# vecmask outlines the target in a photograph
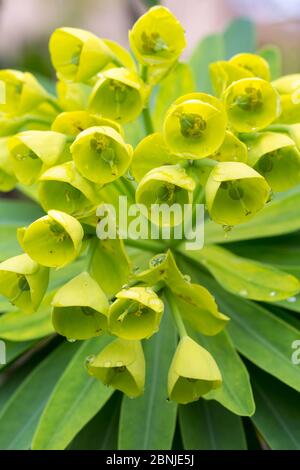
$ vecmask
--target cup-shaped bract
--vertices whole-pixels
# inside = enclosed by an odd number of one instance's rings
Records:
[[[92,86],[84,83],[72,82],[58,81],[56,87],[58,98],[59,103],[65,111],[76,111],[83,110],[87,109],[88,105],[88,101],[92,90]]]
[[[7,138],[0,138],[0,191],[5,192],[11,191],[17,185],[17,180],[14,174],[11,162],[9,156],[8,142]]]
[[[75,259],[79,255],[82,243],[84,233],[81,224],[73,217],[61,211],[50,210],[47,215],[40,218],[27,227],[18,229],[18,241],[25,252],[34,260],[41,265],[51,267],[61,267],[66,265]]]
[[[254,75],[252,76],[258,77],[265,80],[270,81],[271,77],[270,68],[268,62],[261,56],[257,54],[249,53],[238,53],[232,57],[229,61],[229,63],[235,65],[244,69],[250,72]]]
[[[55,331],[70,340],[84,340],[103,334],[107,329],[107,314],[109,305],[107,298],[102,290],[95,280],[87,273],[87,272],[83,272],[72,279],[57,291],[52,301],[53,310],[52,313],[52,321]]]
[[[7,69],[7,70],[0,70],[0,79],[5,85],[5,98],[4,103],[0,103],[0,111],[12,116],[24,114],[36,108],[40,104],[47,99],[48,95],[45,89],[43,88],[32,74],[28,72],[19,72],[21,71]]]
[[[287,124],[294,124],[300,122],[300,74],[292,74],[290,75],[286,75],[281,77],[276,80],[272,81],[272,84],[277,91],[280,95],[281,103],[281,111],[280,115],[277,120],[277,122]]]
[[[92,182],[100,184],[105,184],[115,180],[124,174],[130,165],[132,157],[132,149],[130,145],[125,143],[124,139],[116,130],[111,127],[103,126],[96,126],[87,129],[79,134],[76,138],[71,147],[71,151],[75,164],[82,175]]]
[[[262,174],[272,189],[277,192],[287,190],[295,186],[300,183],[300,153],[295,144],[294,140],[286,134],[271,132],[264,132],[256,135],[249,142],[249,164],[257,171]]]
[[[227,122],[227,118],[223,104],[216,98],[210,95],[203,93],[191,93],[181,97],[172,104],[166,114],[163,127],[163,134],[167,145],[170,149],[172,153],[176,154],[186,159],[200,159],[208,156],[218,149],[224,140]]]
[[[102,38],[103,42],[107,45],[113,54],[113,58],[114,62],[109,64],[105,67],[110,68],[114,68],[117,64],[130,70],[136,71],[137,67],[136,68],[136,63],[132,55],[128,50],[123,47],[118,43],[110,39],[106,39]]]
[[[94,87],[90,96],[89,105],[89,111],[100,114],[105,117],[124,123],[132,121],[136,119],[142,111],[146,96],[146,90],[145,85],[139,77],[137,73],[131,70],[124,68],[112,68],[99,74],[99,78]]]
[[[52,166],[60,162],[70,159],[69,150],[67,144],[67,137],[63,134],[52,131],[43,131],[31,130],[22,132],[9,139],[8,143],[11,161],[13,170],[18,180],[23,184],[30,185],[36,182],[43,171]]]
[[[148,338],[158,331],[160,322],[164,309],[164,305],[162,301],[154,291],[149,287],[137,287],[121,290],[116,296],[115,302],[110,306],[108,318],[109,329],[113,335],[130,340],[135,340]]]
[[[268,82],[260,78],[246,78],[232,83],[224,92],[223,97],[228,116],[229,122],[234,129],[239,132],[251,132],[262,129],[272,123],[280,115],[280,96],[272,85]]]
[[[215,361],[209,352],[202,347],[189,337],[185,336],[180,341],[178,345],[169,370],[168,379],[168,394],[170,399],[181,404],[186,404],[197,400],[208,392],[221,386],[222,382],[222,377],[219,369]]]
[[[145,381],[145,360],[143,350],[140,341],[117,338],[117,339],[107,345],[96,357],[88,359],[87,366],[89,374],[102,381],[103,383],[123,392],[130,397],[136,397],[143,394]]]
[[[89,79],[106,66],[112,60],[113,55],[110,49],[104,41],[90,32],[81,29],[69,28],[59,28],[54,31],[50,39],[49,46],[52,63],[58,74],[61,79],[70,81],[83,82]]]
[[[248,70],[237,65],[226,61],[218,61],[210,64],[209,68],[212,85],[216,95],[221,97],[226,88],[234,82],[246,78],[253,77],[253,73]]]
[[[99,200],[94,184],[89,181],[79,173],[73,161],[71,161],[60,165],[52,167],[43,173],[39,179],[39,189],[38,193],[40,202],[43,208],[46,212],[52,209],[62,211],[79,218],[88,214],[96,205]]]
[[[220,162],[211,172],[206,185],[205,192],[207,206],[211,219],[220,224],[231,226],[246,222],[252,218],[258,212],[263,208],[270,197],[270,188],[264,177],[248,165],[238,162]]]
[[[186,173],[185,169],[177,165],[168,165],[156,168],[150,171],[143,177],[138,186],[136,192],[136,202],[141,205],[141,210],[145,216],[155,224],[163,226],[174,226],[179,224],[183,221],[182,212],[184,205],[192,203],[193,196],[193,192],[195,188],[195,181]],[[174,212],[171,210],[173,205]],[[156,208],[161,210],[156,211]],[[170,217],[163,217],[167,215]],[[178,207],[180,210],[176,210]]]
[[[277,79],[272,81],[272,83],[273,87],[277,90],[280,95],[291,94],[300,90],[300,73],[296,74],[293,74],[281,76],[281,77]]]
[[[140,63],[147,66],[160,65],[172,62],[178,59],[186,45],[185,35],[183,27],[177,19],[166,7],[161,6],[157,6],[150,9],[136,21],[129,33],[129,39],[131,48]]]
[[[211,158],[220,162],[224,162],[229,161],[247,163],[248,153],[247,146],[234,134],[231,131],[227,130],[225,134],[225,138],[221,146],[212,154]]]
[[[150,134],[140,141],[134,151],[131,167],[131,171],[136,181],[140,181],[149,171],[157,167],[172,164],[177,164],[181,160],[179,156],[172,154],[167,146],[161,133],[157,132],[156,133]]]
[[[18,256],[8,259],[0,264],[0,293],[9,299],[10,302],[21,310],[26,313],[32,313],[37,310],[42,300],[47,289],[49,278],[49,269],[43,266],[41,266],[30,258],[26,253]]]
[[[106,126],[111,127],[121,134],[123,134],[123,130],[120,125],[113,120],[96,115],[91,114],[86,111],[68,111],[62,113],[57,116],[53,122],[51,127],[52,131],[59,132],[71,136],[77,136],[81,132],[91,127],[96,126]]]

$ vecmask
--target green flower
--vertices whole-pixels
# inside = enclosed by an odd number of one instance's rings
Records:
[[[224,93],[223,98],[228,115],[229,122],[236,131],[241,132],[250,132],[264,128],[273,122],[278,116],[280,112],[280,98],[277,92],[270,83],[259,78],[247,78],[234,82],[228,87]]]
[[[40,183],[38,193],[40,202],[45,211],[53,209],[65,212],[76,217],[86,216],[96,205],[99,201],[99,197],[93,184],[82,176],[76,168],[74,162],[66,162],[64,164],[50,168],[39,178]]]
[[[9,299],[11,303],[26,313],[32,313],[37,310],[42,300],[47,289],[49,278],[49,269],[40,265],[34,261],[27,255],[24,254],[6,260],[0,264],[0,293]]]
[[[246,164],[238,162],[220,162],[211,172],[207,182],[205,190],[207,207],[211,218],[217,223],[231,226],[246,222],[255,216],[256,213],[261,210],[269,199],[270,195],[270,188],[263,176]]]
[[[164,304],[153,290],[148,287],[134,287],[120,291],[116,296],[117,300],[110,306],[108,318],[109,324],[109,330],[116,336],[130,340],[135,340],[148,338],[158,331],[161,318],[164,308]]]
[[[38,219],[28,227],[18,229],[18,239],[21,246],[26,253],[34,260],[41,265],[51,267],[61,267],[66,265],[75,259],[79,255],[84,234],[81,224],[73,217],[63,212],[50,210],[47,215]]]
[[[60,335],[64,336],[68,339],[84,340],[100,335],[107,330],[107,323],[108,301],[102,290],[93,278],[87,272],[83,272],[61,287],[55,295],[52,302],[53,309],[52,316],[52,320],[54,328]]]
[[[165,140],[172,153],[179,155],[184,158],[189,159],[200,159],[208,156],[218,149],[224,140],[227,120],[223,104],[215,97],[202,93],[192,93],[183,96],[174,102],[167,112],[164,122],[163,128],[163,132]]]
[[[10,158],[13,170],[18,180],[24,184],[30,185],[37,181],[42,172],[48,168],[56,164],[70,159],[70,156],[67,144],[67,137],[63,134],[52,131],[43,131],[32,130],[25,131],[9,139],[8,144],[10,154]]]
[[[220,387],[222,384],[222,379],[220,371],[215,361],[209,352],[186,335],[180,341],[177,348],[170,367],[168,377],[168,394],[170,399],[181,404],[186,404],[197,400],[210,391]]]
[[[150,9],[142,16],[137,20],[129,34],[130,46],[138,60],[145,65],[159,65],[173,62],[178,59],[186,45],[184,30],[180,23],[172,13],[166,8],[162,6],[157,6]]]
[[[121,65],[130,70],[136,71],[136,63],[131,53],[119,44],[117,42],[113,41],[110,39],[102,39],[103,41],[109,48],[112,52],[114,56]],[[107,67],[111,67],[109,63]],[[113,67],[115,67],[115,64],[113,64]]]
[[[17,180],[14,174],[11,162],[9,158],[8,142],[6,138],[0,138],[0,191],[4,192],[8,192],[12,190],[17,185]]]
[[[300,154],[293,140],[288,135],[272,132],[264,132],[257,135],[249,141],[249,164],[257,171],[264,176],[273,191],[285,191],[295,186],[300,183]]]
[[[144,390],[145,376],[145,361],[142,347],[140,341],[130,341],[118,338],[109,344],[95,357],[88,360],[87,367],[89,374],[102,381],[103,383],[121,391],[131,397],[136,397],[143,394]]]
[[[270,81],[271,77],[269,64],[264,58],[257,54],[247,53],[239,53],[232,57],[229,61],[229,63],[240,67],[253,74],[253,76],[258,77],[267,81]]]
[[[186,170],[178,165],[168,165],[156,168],[147,173],[142,179],[139,184],[136,191],[136,203],[144,205],[147,209],[145,216],[149,218],[152,222],[158,225],[176,225],[182,222],[180,214],[171,213],[171,221],[164,221],[164,217],[160,213],[156,213],[153,209],[152,205],[162,205],[171,206],[177,203],[182,209],[185,204],[191,203],[193,198],[193,191],[195,188],[195,183],[193,179],[187,175]]]
[[[105,184],[115,180],[124,174],[127,170],[131,162],[132,156],[132,150],[131,146],[126,144],[122,137],[116,130],[111,127],[103,126],[96,126],[87,129],[79,134],[71,147],[71,152],[75,163],[81,174],[91,181],[100,184]]]
[[[246,163],[248,158],[248,153],[247,146],[234,134],[230,131],[227,130],[225,134],[225,138],[221,146],[217,150],[217,151],[212,154],[211,158],[220,162],[224,162],[229,161]]]
[[[234,82],[240,80],[244,78],[248,78],[253,77],[253,73],[248,70],[230,62],[224,61],[218,61],[210,64],[209,66],[210,76],[213,88],[217,96],[221,97],[226,89]]]
[[[105,117],[124,123],[132,121],[136,119],[143,109],[146,96],[146,89],[144,84],[136,72],[123,68],[112,68],[99,74],[99,78],[94,87],[90,96],[89,105],[90,112],[98,113]]]
[[[59,103],[65,111],[70,111],[85,110],[88,106],[88,102],[92,88],[92,86],[87,84],[70,82],[58,81],[56,87],[58,98]]]
[[[53,131],[59,132],[68,135],[72,136],[76,136],[83,131],[91,127],[96,126],[106,126],[114,128],[117,132],[123,135],[123,130],[119,124],[112,120],[96,115],[91,114],[86,111],[67,111],[69,112],[64,112],[58,115],[53,122],[51,127]]]
[[[294,124],[300,122],[300,74],[293,74],[289,75],[283,76],[272,82],[272,84],[277,91],[280,95],[281,103],[281,113],[277,120],[278,122],[286,124]]]
[[[64,80],[83,82],[94,76],[98,72],[104,68],[112,60],[113,55],[110,49],[105,42],[90,32],[81,29],[71,28],[59,28],[51,35],[49,46],[52,63],[57,72],[59,77]]]
[[[0,70],[0,79],[5,85],[5,102],[0,104],[0,111],[12,115],[22,115],[32,110],[47,99],[48,95],[46,91],[38,82],[32,74],[27,72],[24,73],[16,70],[8,70]]]

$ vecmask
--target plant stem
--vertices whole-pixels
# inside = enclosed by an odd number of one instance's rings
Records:
[[[54,110],[60,113],[64,111],[62,107],[58,104],[58,102],[56,98],[50,95],[49,95],[45,101],[54,108]]]
[[[91,271],[91,268],[95,251],[97,247],[98,242],[98,238],[97,237],[93,237],[93,238],[90,242],[87,255],[87,260],[86,271],[89,272]]]
[[[165,290],[164,294],[169,305],[174,319],[174,321],[180,337],[181,338],[188,336],[185,326],[179,311],[173,296],[169,289],[165,289]]]
[[[142,112],[144,127],[147,135],[152,133],[154,132],[154,128],[149,108],[148,104],[147,103],[147,107],[144,108]],[[146,66],[142,66],[141,73],[141,77],[144,82],[147,83],[148,75],[148,67]]]

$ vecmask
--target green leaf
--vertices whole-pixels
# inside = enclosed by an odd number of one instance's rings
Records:
[[[188,252],[187,256],[198,261],[208,269],[222,286],[228,291],[240,296],[255,300],[272,302],[286,299],[298,293],[300,289],[300,283],[297,278],[274,267],[237,256],[221,247],[208,245],[199,251]]]
[[[75,354],[57,383],[41,417],[33,439],[32,446],[33,450],[61,450],[65,449],[75,436],[96,413],[102,408],[113,392],[113,389],[106,387],[96,379],[89,376],[85,367],[85,361],[87,357],[93,354],[97,354],[103,347],[111,341],[111,337],[103,336],[102,337],[83,342],[78,350]]]
[[[179,407],[179,420],[183,443],[186,450],[246,450],[246,443],[241,419],[230,412],[217,403],[203,400]]]
[[[40,416],[47,401],[56,382],[74,353],[78,346],[75,344],[63,344],[57,348],[45,359],[36,367],[12,396],[0,413],[0,426],[1,430],[0,437],[0,449],[10,449],[17,450],[28,449],[31,444],[31,440]]]
[[[253,22],[247,18],[238,18],[233,20],[224,33],[224,41],[225,55],[226,59],[230,58],[234,55],[241,52],[246,52],[255,53],[256,49],[256,35],[255,26]]]
[[[259,431],[273,450],[300,450],[300,417],[299,396],[296,392],[280,382],[259,370],[252,367],[250,369],[257,408],[255,414],[252,419]]]
[[[213,34],[206,37],[200,41],[194,50],[192,55],[190,59],[190,65],[194,74],[194,78],[196,82],[197,90],[203,92],[212,93],[212,88],[210,78],[209,70],[209,66],[213,61],[223,60],[225,56],[223,35],[219,34]]]
[[[147,369],[145,391],[143,396],[135,399],[131,399],[125,396],[122,403],[119,433],[119,449],[124,450],[132,450],[136,449],[145,450],[168,450],[172,448],[172,443],[175,429],[177,406],[174,402],[167,402],[167,379],[168,371],[176,346],[176,335],[175,330],[170,318],[170,314],[168,308],[164,313],[159,332],[146,341],[144,347]]]
[[[156,97],[155,106],[153,117],[156,125],[156,129],[161,129],[163,120],[166,112],[169,107],[176,99],[185,94],[192,93],[195,89],[195,85],[191,68],[188,64],[178,63],[174,69],[170,73],[161,83]]]
[[[270,68],[271,74],[271,79],[274,80],[278,78],[282,75],[282,56],[281,51],[278,46],[272,45],[267,45],[265,46],[259,50],[259,55],[261,55],[268,63]]]
[[[299,210],[300,202],[300,184],[291,190],[277,194],[272,202],[267,205],[262,211],[257,214],[255,218],[246,223],[234,227],[231,232],[225,232],[221,226],[211,221],[205,224],[205,238],[211,243],[226,243],[241,240],[246,240],[273,236],[292,232],[300,229],[300,214]]]
[[[114,393],[107,403],[97,414],[77,435],[67,450],[108,450],[117,449],[118,431],[118,425],[120,410],[120,394]]]

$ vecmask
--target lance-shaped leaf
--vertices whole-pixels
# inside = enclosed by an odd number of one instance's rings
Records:
[[[182,211],[184,205],[192,202],[193,195],[192,193],[195,188],[195,181],[186,173],[185,169],[177,165],[168,165],[156,168],[147,173],[142,179],[139,184],[136,191],[136,203],[144,205],[140,207],[144,215],[157,225],[166,226],[173,226],[182,223]],[[173,210],[167,210],[173,205]]]
[[[225,138],[221,146],[212,154],[211,158],[220,162],[224,162],[229,161],[246,163],[248,158],[248,154],[247,147],[244,142],[241,141],[236,135],[231,132],[227,130],[225,134]]]
[[[222,103],[216,98],[210,95],[203,93],[191,93],[181,97],[175,101],[166,114],[163,127],[163,133],[167,144],[173,153],[177,154],[186,159],[200,159],[208,156],[218,149],[224,140],[227,121],[226,114]],[[218,128],[218,132],[214,131]]]
[[[226,89],[234,82],[246,78],[253,77],[253,73],[250,71],[231,63],[226,61],[220,60],[209,64],[209,69],[211,82],[216,95],[221,97]]]
[[[57,72],[59,77],[65,80],[72,81],[83,82],[94,76],[98,72],[104,68],[112,59],[113,55],[111,51],[105,42],[90,32],[81,29],[73,28],[59,28],[51,35],[49,46],[52,63]]]
[[[56,87],[58,98],[59,103],[64,110],[69,111],[79,111],[87,109],[89,97],[93,86],[83,83],[69,82],[61,81],[57,81]]]
[[[38,82],[32,74],[27,72],[24,73],[16,70],[0,70],[0,79],[5,85],[5,98],[4,103],[0,103],[0,111],[12,115],[21,115],[26,113],[37,107],[42,102],[47,99],[48,95],[46,91]]]
[[[270,195],[270,188],[263,176],[246,164],[238,162],[220,162],[211,172],[206,185],[205,192],[207,206],[211,219],[218,223],[230,226],[245,222],[255,216],[255,214],[261,210],[269,199]]]
[[[90,272],[93,277],[98,283],[104,291],[108,297],[114,296],[128,280],[131,269],[130,261],[126,253],[123,240],[119,239],[112,239],[109,238],[101,240],[97,240],[97,244],[94,251],[92,259]]]
[[[118,132],[123,136],[123,131],[120,125],[114,121],[110,119],[104,118],[98,115],[91,114],[86,111],[81,110],[79,111],[69,111],[61,113],[57,116],[53,122],[51,127],[52,131],[59,132],[68,135],[76,137],[79,133],[86,129],[90,127],[97,126],[106,126],[114,128]]]
[[[81,224],[73,217],[63,212],[50,210],[47,215],[38,219],[28,227],[18,229],[18,241],[25,252],[34,260],[42,265],[50,267],[62,267],[74,260],[78,255],[80,251],[84,234]]]
[[[262,174],[274,192],[285,191],[295,186],[300,183],[300,153],[295,144],[294,140],[287,135],[274,132],[264,132],[254,136],[248,143],[249,149],[249,159],[248,164]]]
[[[152,288],[148,287],[132,287],[132,288],[121,290],[116,296],[117,300],[111,305],[108,314],[108,323],[110,332],[117,336],[125,339],[134,340],[148,338],[158,331],[164,308],[164,304]]]
[[[71,147],[71,152],[75,163],[81,174],[91,181],[100,184],[104,184],[113,181],[123,175],[130,165],[132,156],[132,149],[130,145],[126,144],[122,137],[116,130],[111,127],[103,126],[97,126],[86,129],[78,135]]]
[[[232,83],[224,92],[223,98],[228,115],[229,122],[236,131],[241,132],[251,132],[262,129],[272,123],[280,114],[280,99],[279,95],[273,86],[268,82],[259,78],[245,78]]]
[[[49,279],[49,269],[40,265],[31,259],[28,255],[24,254],[24,255],[17,256],[0,263],[0,293],[9,299],[11,303],[27,313],[31,313],[39,307],[47,288]]]
[[[181,24],[171,12],[166,8],[162,6],[156,6],[149,10],[137,20],[133,27],[129,32],[129,39],[131,48],[141,64],[156,66],[163,65],[174,62],[180,55],[186,45],[184,30]]]
[[[264,58],[257,54],[247,53],[240,53],[233,56],[229,61],[230,64],[233,64],[246,70],[252,72],[253,76],[258,77],[267,81],[270,81],[271,77],[269,64]]]
[[[178,164],[177,163],[181,160],[179,156],[172,153],[166,145],[162,134],[157,132],[149,135],[142,139],[135,149],[133,154],[133,158],[131,167],[131,171],[136,181],[140,181],[150,170],[161,166]]]
[[[39,201],[46,212],[53,209],[65,212],[75,217],[86,216],[96,205],[99,200],[99,197],[93,184],[81,175],[76,168],[75,163],[71,161],[51,168],[44,172],[39,179]]]
[[[89,109],[93,112],[98,113],[105,117],[124,123],[135,120],[141,112],[143,108],[146,95],[146,89],[144,84],[136,72],[123,68],[113,68],[99,74],[99,78],[92,91],[89,102]]]
[[[186,335],[180,341],[178,345],[169,370],[168,379],[168,393],[170,399],[182,404],[189,403],[195,401],[208,392],[221,386],[222,382],[221,374],[217,365],[210,353]]]
[[[12,190],[17,185],[17,180],[14,174],[11,162],[9,158],[9,152],[7,142],[7,138],[0,138],[0,191],[4,192],[8,192]]]
[[[52,302],[53,309],[52,316],[52,320],[54,328],[58,333],[70,339],[82,340],[101,335],[107,328],[107,321],[108,301],[103,291],[92,277],[87,272],[83,272],[74,278],[58,290]]]
[[[67,146],[67,137],[63,134],[52,131],[39,131],[33,130],[31,131],[25,131],[9,139],[8,143],[13,170],[17,178],[21,183],[30,185],[36,182],[41,173],[46,169],[60,162],[70,159],[69,152]]]
[[[135,397],[143,394],[145,379],[145,361],[142,347],[140,341],[130,341],[118,338],[108,345],[95,357],[91,357],[87,364],[88,372],[93,376],[102,381],[105,385],[109,385],[131,397]]]
[[[195,330],[201,332],[206,335],[214,335],[220,332],[225,326],[229,318],[219,312],[216,302],[210,292],[202,286],[198,284],[192,284],[180,271],[177,266],[172,254],[169,250],[167,254],[161,254],[157,255],[150,260],[150,269],[136,275],[136,279],[149,285],[153,285],[163,280],[172,292],[181,315],[184,320],[190,323]]]

